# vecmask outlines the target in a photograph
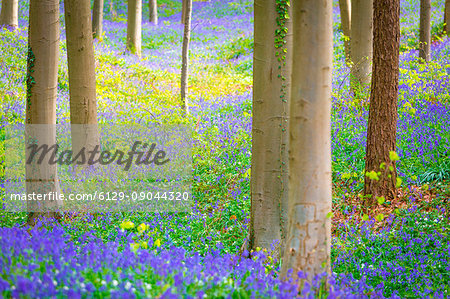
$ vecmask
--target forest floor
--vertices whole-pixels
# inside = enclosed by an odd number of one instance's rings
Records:
[[[425,297],[442,298],[450,295],[450,38],[442,36],[444,0],[432,0],[432,58],[430,64],[420,64],[417,59],[419,0],[401,0],[401,36],[399,114],[397,137],[398,172],[402,182],[397,200],[384,202],[369,218],[360,209],[363,181],[365,146],[368,111],[368,92],[357,99],[351,98],[348,86],[349,67],[344,64],[343,38],[337,2],[334,8],[334,56],[332,125],[333,211],[332,276],[328,281],[332,288],[324,292],[317,281],[304,287],[299,294],[291,283],[278,278],[279,262],[267,250],[256,253],[254,259],[241,259],[238,253],[247,235],[250,213],[250,185],[252,94],[253,2],[248,0],[194,2],[190,58],[189,97],[193,104],[190,119],[184,120],[180,111],[179,84],[183,27],[180,23],[181,2],[173,0],[160,1],[160,22],[157,27],[143,21],[143,52],[141,60],[125,50],[126,26],[126,4],[115,0],[113,13],[108,4],[105,8],[104,33],[101,41],[95,41],[99,123],[120,125],[143,121],[176,124],[186,122],[194,126],[193,169],[192,193],[195,203],[192,213],[94,213],[65,218],[57,223],[44,223],[31,230],[25,229],[26,214],[0,211],[0,297],[80,297],[88,292],[97,297],[159,297],[163,298],[220,297],[246,298],[253,297],[335,296],[352,297]],[[2,128],[7,124],[24,122],[25,111],[28,1],[20,1],[20,29],[15,32],[0,30],[0,92]],[[57,120],[61,124],[69,119],[68,80],[63,10],[61,6],[61,50],[58,80]],[[148,16],[148,8],[144,5],[143,15]]]

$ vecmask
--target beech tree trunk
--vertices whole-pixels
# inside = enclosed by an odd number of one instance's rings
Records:
[[[373,27],[373,0],[351,0],[351,34],[350,42],[352,67],[350,80],[352,89],[354,94],[357,95],[362,89],[370,84],[370,78],[373,48],[372,49]]]
[[[399,69],[400,14],[400,0],[375,0],[374,5],[374,50],[373,71],[367,135],[366,160],[365,167],[366,173],[364,188],[364,194],[368,197],[365,201],[365,207],[369,208],[377,204],[376,197],[384,196],[385,200],[395,198],[396,176],[395,160],[391,161],[390,152],[395,150],[396,146],[397,112]],[[379,173],[378,178],[371,178],[366,174],[372,172]]]
[[[109,5],[109,7],[110,13],[113,19],[116,19],[117,17],[117,13],[114,8],[114,1],[112,0],[110,0]]]
[[[444,20],[444,21],[446,25],[445,29],[448,36],[450,36],[450,0],[446,0],[445,3]]]
[[[185,0],[186,4],[186,19],[184,25],[184,30],[182,50],[182,56],[181,79],[181,88],[180,92],[181,96],[182,110],[187,114],[189,114],[189,101],[187,97],[188,85],[188,76],[189,70],[188,66],[189,62],[189,47],[191,27],[192,0]]]
[[[127,48],[131,53],[135,54],[140,57],[141,55],[141,41],[142,37],[141,34],[142,12],[142,0],[128,0],[128,9],[127,32]]]
[[[297,0],[291,3],[293,11],[293,58],[289,129],[289,216],[288,233],[284,255],[282,271],[282,275],[286,276],[287,270],[292,269],[296,279],[298,271],[308,272],[310,281],[317,273],[330,272],[331,219],[330,215],[332,194],[331,181],[331,127],[330,123],[331,115],[332,63],[332,10],[333,2],[329,0]]]
[[[185,24],[186,20],[186,14],[187,12],[186,7],[188,4],[187,5],[188,0],[182,0],[182,5],[181,20],[181,24]]]
[[[351,4],[350,0],[339,0],[339,4],[341,20],[341,25],[345,38],[344,45],[346,61],[348,62],[351,61],[350,52],[350,46],[351,24]]]
[[[249,249],[263,248],[270,249],[275,240],[283,242],[287,232],[288,176],[288,124],[290,89],[290,78],[292,63],[292,25],[290,19],[286,20],[285,28],[287,28],[286,36],[282,39],[286,41],[283,48],[275,48],[274,43],[277,24],[278,13],[276,9],[277,0],[256,0],[254,7],[254,23],[253,98],[252,149],[251,188],[251,216]],[[279,62],[276,53],[283,53],[286,48],[285,61]],[[279,247],[276,253],[283,254]]]
[[[431,0],[420,0],[420,30],[419,53],[419,57],[423,59],[425,62],[429,62],[430,58],[431,44]]]
[[[64,5],[66,26],[68,70],[70,102],[70,112],[72,143],[72,149],[74,153],[78,153],[84,146],[88,152],[99,144],[98,133],[96,129],[97,117],[95,62],[91,19],[90,0],[65,0]]]
[[[158,23],[157,3],[157,0],[149,0],[149,22],[155,25],[159,24]]]
[[[104,0],[94,0],[93,10],[92,17],[92,27],[93,37],[96,38],[101,38],[103,31],[102,27],[103,19],[103,12]]]
[[[2,0],[1,10],[0,17],[0,26],[9,26],[13,28],[17,28],[18,26],[18,0]]]
[[[29,10],[28,46],[27,69],[26,129],[26,139],[27,147],[32,144],[53,146],[56,142],[56,105],[60,34],[59,19],[59,0],[31,0]],[[59,190],[56,164],[49,164],[49,156],[48,154],[41,164],[36,163],[26,164],[26,189],[28,194],[45,194]],[[40,216],[53,217],[58,216],[54,209],[58,207],[59,203],[46,200],[42,202],[27,201],[28,219],[28,225],[34,225]]]

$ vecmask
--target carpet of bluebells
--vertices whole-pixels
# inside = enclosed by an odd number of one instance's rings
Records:
[[[114,6],[105,5],[104,35],[95,44],[99,122],[120,124],[161,121],[170,123],[189,122],[196,128],[193,152],[193,192],[195,203],[192,213],[132,213],[72,215],[58,221],[42,222],[32,229],[25,226],[26,214],[0,211],[0,297],[61,297],[78,298],[87,296],[121,298],[151,297],[168,298],[257,298],[330,297],[350,298],[419,297],[444,298],[450,296],[450,191],[450,39],[442,34],[444,0],[432,0],[432,61],[428,64],[418,63],[416,46],[419,33],[419,0],[401,0],[401,39],[398,138],[399,174],[402,179],[401,195],[404,204],[379,218],[361,219],[356,206],[348,204],[362,189],[368,105],[368,96],[353,100],[348,89],[349,68],[344,63],[343,39],[337,2],[334,7],[334,61],[332,127],[334,211],[345,219],[333,222],[332,273],[328,278],[328,288],[321,284],[322,277],[316,277],[311,284],[305,283],[299,291],[292,280],[281,280],[278,276],[280,264],[270,251],[258,250],[251,259],[242,258],[239,251],[247,234],[250,213],[251,103],[253,28],[253,2],[248,0],[212,0],[208,2],[194,1],[189,94],[193,105],[191,118],[184,120],[179,110],[179,71],[181,63],[181,42],[183,26],[179,23],[181,3],[175,0],[160,0],[159,4],[160,22],[157,27],[147,22],[148,8],[144,4],[143,53],[141,60],[125,50],[126,26],[126,2],[114,0]],[[28,1],[20,0],[19,31],[0,30],[0,78],[1,126],[24,121],[26,85],[25,87]],[[69,120],[67,63],[63,11],[61,6],[61,57],[58,78],[57,118],[60,123]],[[394,203],[385,202],[386,210]]]

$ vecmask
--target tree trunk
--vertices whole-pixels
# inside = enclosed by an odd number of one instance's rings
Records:
[[[446,25],[446,32],[449,37],[450,35],[450,0],[446,0],[445,3],[444,20],[444,21]]]
[[[419,52],[419,58],[423,59],[425,62],[429,62],[430,58],[431,42],[431,0],[420,0],[420,29]]]
[[[191,27],[192,0],[185,0],[186,4],[186,19],[184,25],[184,30],[182,50],[182,57],[181,80],[181,96],[182,110],[187,114],[189,114],[189,102],[187,97],[188,83],[188,75],[189,51],[189,47]]]
[[[70,104],[70,111],[72,142],[72,151],[77,154],[84,146],[88,152],[93,149],[99,143],[98,132],[96,128],[97,120],[95,62],[93,43],[90,4],[90,0],[65,0],[64,3],[67,43],[67,53],[69,82]]]
[[[287,31],[283,33],[282,39],[287,42],[280,48],[274,47],[274,40],[281,36],[276,36],[274,31],[278,29],[277,22],[278,15],[277,10],[277,0],[255,0],[254,20],[253,103],[252,145],[251,202],[250,249],[263,248],[270,249],[271,244],[276,240],[283,243],[287,232],[288,172],[288,124],[290,89],[290,79],[292,59],[292,25],[290,19],[284,20]],[[285,60],[279,62],[278,57],[285,56]],[[285,10],[291,15],[290,9],[286,5]],[[277,254],[283,254],[281,250],[277,247]],[[284,244],[280,244],[282,249]]]
[[[186,20],[186,12],[187,14],[186,8],[188,0],[182,0],[182,5],[181,20],[181,24],[185,24]]]
[[[27,70],[26,130],[27,151],[30,144],[53,146],[56,142],[56,106],[60,32],[59,23],[59,0],[42,1],[36,0],[31,0],[29,10],[28,47]],[[59,190],[56,164],[49,164],[49,154],[41,164],[36,163],[26,164],[26,186],[27,194],[45,194]],[[55,208],[58,208],[58,203],[46,200],[41,205],[35,201],[27,201],[28,219],[28,224],[34,225],[40,216],[56,217]]]
[[[131,53],[141,56],[141,33],[142,11],[142,0],[128,0],[128,9],[127,32],[127,48]]]
[[[17,28],[18,26],[18,0],[2,0],[0,19],[0,26],[9,26],[13,28]]]
[[[396,141],[398,88],[399,72],[400,8],[399,0],[376,0],[374,4],[374,50],[373,73],[367,135],[366,160],[365,166],[366,174],[364,188],[364,193],[367,197],[365,201],[365,207],[368,208],[377,204],[376,197],[384,196],[387,200],[395,197],[396,176],[395,159],[391,161],[390,152],[395,151]],[[373,171],[378,174],[371,177],[367,174]]]
[[[341,19],[341,25],[343,33],[345,37],[344,45],[346,61],[349,62],[351,61],[350,54],[350,46],[351,24],[351,4],[350,0],[339,0],[340,13]]]
[[[149,0],[149,22],[155,24],[153,25],[157,25],[158,23],[157,3],[157,0]]]
[[[93,12],[92,17],[92,27],[93,37],[101,39],[102,34],[103,32],[102,28],[103,18],[103,12],[104,0],[94,0]]]
[[[114,1],[112,0],[110,0],[109,5],[110,14],[111,14],[113,20],[117,18],[117,13],[114,8]]]
[[[295,279],[299,270],[309,273],[309,280],[318,273],[330,272],[331,219],[330,215],[331,209],[331,129],[330,120],[331,116],[332,60],[332,10],[333,2],[329,0],[299,0],[292,3],[293,7],[293,55],[292,80],[289,127],[289,216],[288,233],[283,262],[282,275],[286,276],[288,270],[292,268]]]
[[[372,49],[373,27],[373,0],[351,0],[351,11],[352,15],[351,20],[351,34],[350,42],[352,67],[351,72],[351,86],[354,94],[356,95],[360,94],[361,90],[370,84],[370,78],[373,47]]]

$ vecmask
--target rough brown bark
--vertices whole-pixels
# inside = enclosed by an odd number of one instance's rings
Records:
[[[372,46],[373,30],[373,0],[351,0],[351,15],[352,13],[351,22],[352,22],[351,29],[351,34],[350,42],[352,67],[351,72],[351,86],[354,94],[358,94],[362,89],[370,84],[370,74],[372,70],[371,64],[372,62],[372,54],[373,50]]]
[[[128,0],[128,9],[127,32],[127,48],[131,53],[135,54],[140,57],[141,55],[141,42],[142,38],[141,34],[142,18],[142,0]]]
[[[351,4],[350,0],[339,0],[339,4],[341,20],[341,25],[345,38],[344,45],[346,60],[347,62],[351,61],[350,53],[350,49],[351,21]]]
[[[18,26],[18,0],[2,0],[0,19],[0,26],[9,26],[13,28],[17,28]]]
[[[429,62],[430,58],[431,44],[431,0],[420,0],[420,29],[419,52],[419,57],[425,61],[425,62]]]
[[[278,28],[276,21],[278,16],[275,0],[255,0],[254,20],[253,103],[252,138],[251,198],[250,249],[263,248],[270,249],[271,244],[276,240],[283,242],[286,235],[287,219],[288,185],[288,124],[290,89],[290,78],[292,62],[292,26],[289,18],[286,23],[287,33],[285,39],[286,58],[285,63],[279,62],[276,53],[283,50],[274,48],[275,32]],[[277,254],[283,254],[278,247]],[[277,76],[282,75],[285,80]],[[282,249],[284,244],[280,244]]]
[[[182,110],[187,114],[189,114],[189,102],[187,97],[188,85],[188,80],[189,66],[188,68],[189,60],[189,47],[191,27],[192,2],[193,0],[185,0],[186,4],[186,19],[184,25],[184,30],[182,50],[182,57],[181,78],[180,89]]]
[[[93,10],[92,17],[92,27],[93,37],[96,38],[101,38],[103,31],[102,27],[103,19],[103,12],[104,0],[94,0]]]
[[[445,29],[448,36],[450,36],[450,0],[446,0],[445,3],[444,20],[444,21],[446,25]]]
[[[52,145],[56,143],[56,110],[57,88],[60,34],[59,21],[59,0],[31,0],[29,11],[28,46],[27,71],[26,128],[26,145],[35,144],[39,145],[46,144]],[[57,166],[48,164],[48,157],[40,164],[26,165],[26,188],[28,194],[32,193],[43,194],[50,192],[58,191]],[[44,201],[44,207],[40,206],[35,202],[27,202],[28,216],[27,224],[34,225],[40,216],[50,217],[58,216],[55,212],[45,212],[47,208],[51,210],[55,207],[55,202]]]
[[[149,22],[155,24],[153,25],[157,25],[158,23],[157,3],[157,0],[149,0]]]
[[[93,44],[90,4],[90,0],[65,0],[64,3],[67,43],[67,52],[69,83],[70,105],[70,115],[72,139],[72,149],[74,153],[80,152],[81,148],[85,147],[87,151],[92,150],[98,143],[98,134],[95,126],[97,122],[96,85],[95,72],[95,60]]]
[[[282,275],[285,276],[289,269],[293,269],[293,275],[296,279],[298,271],[307,272],[309,281],[317,274],[330,271],[331,219],[330,215],[331,209],[331,92],[332,84],[331,80],[332,70],[332,12],[333,0],[297,0],[291,3],[293,12],[293,62],[291,84],[291,94],[289,128],[289,217],[288,232],[283,260]]]
[[[390,161],[390,151],[395,151],[396,145],[397,111],[399,68],[400,12],[400,0],[376,0],[374,4],[374,48],[373,71],[369,112],[366,153],[364,194],[368,197],[365,201],[365,207],[368,208],[377,204],[376,196],[382,196],[386,199],[391,199],[395,197],[396,175],[395,161]],[[372,171],[379,173],[377,180],[366,175]]]

